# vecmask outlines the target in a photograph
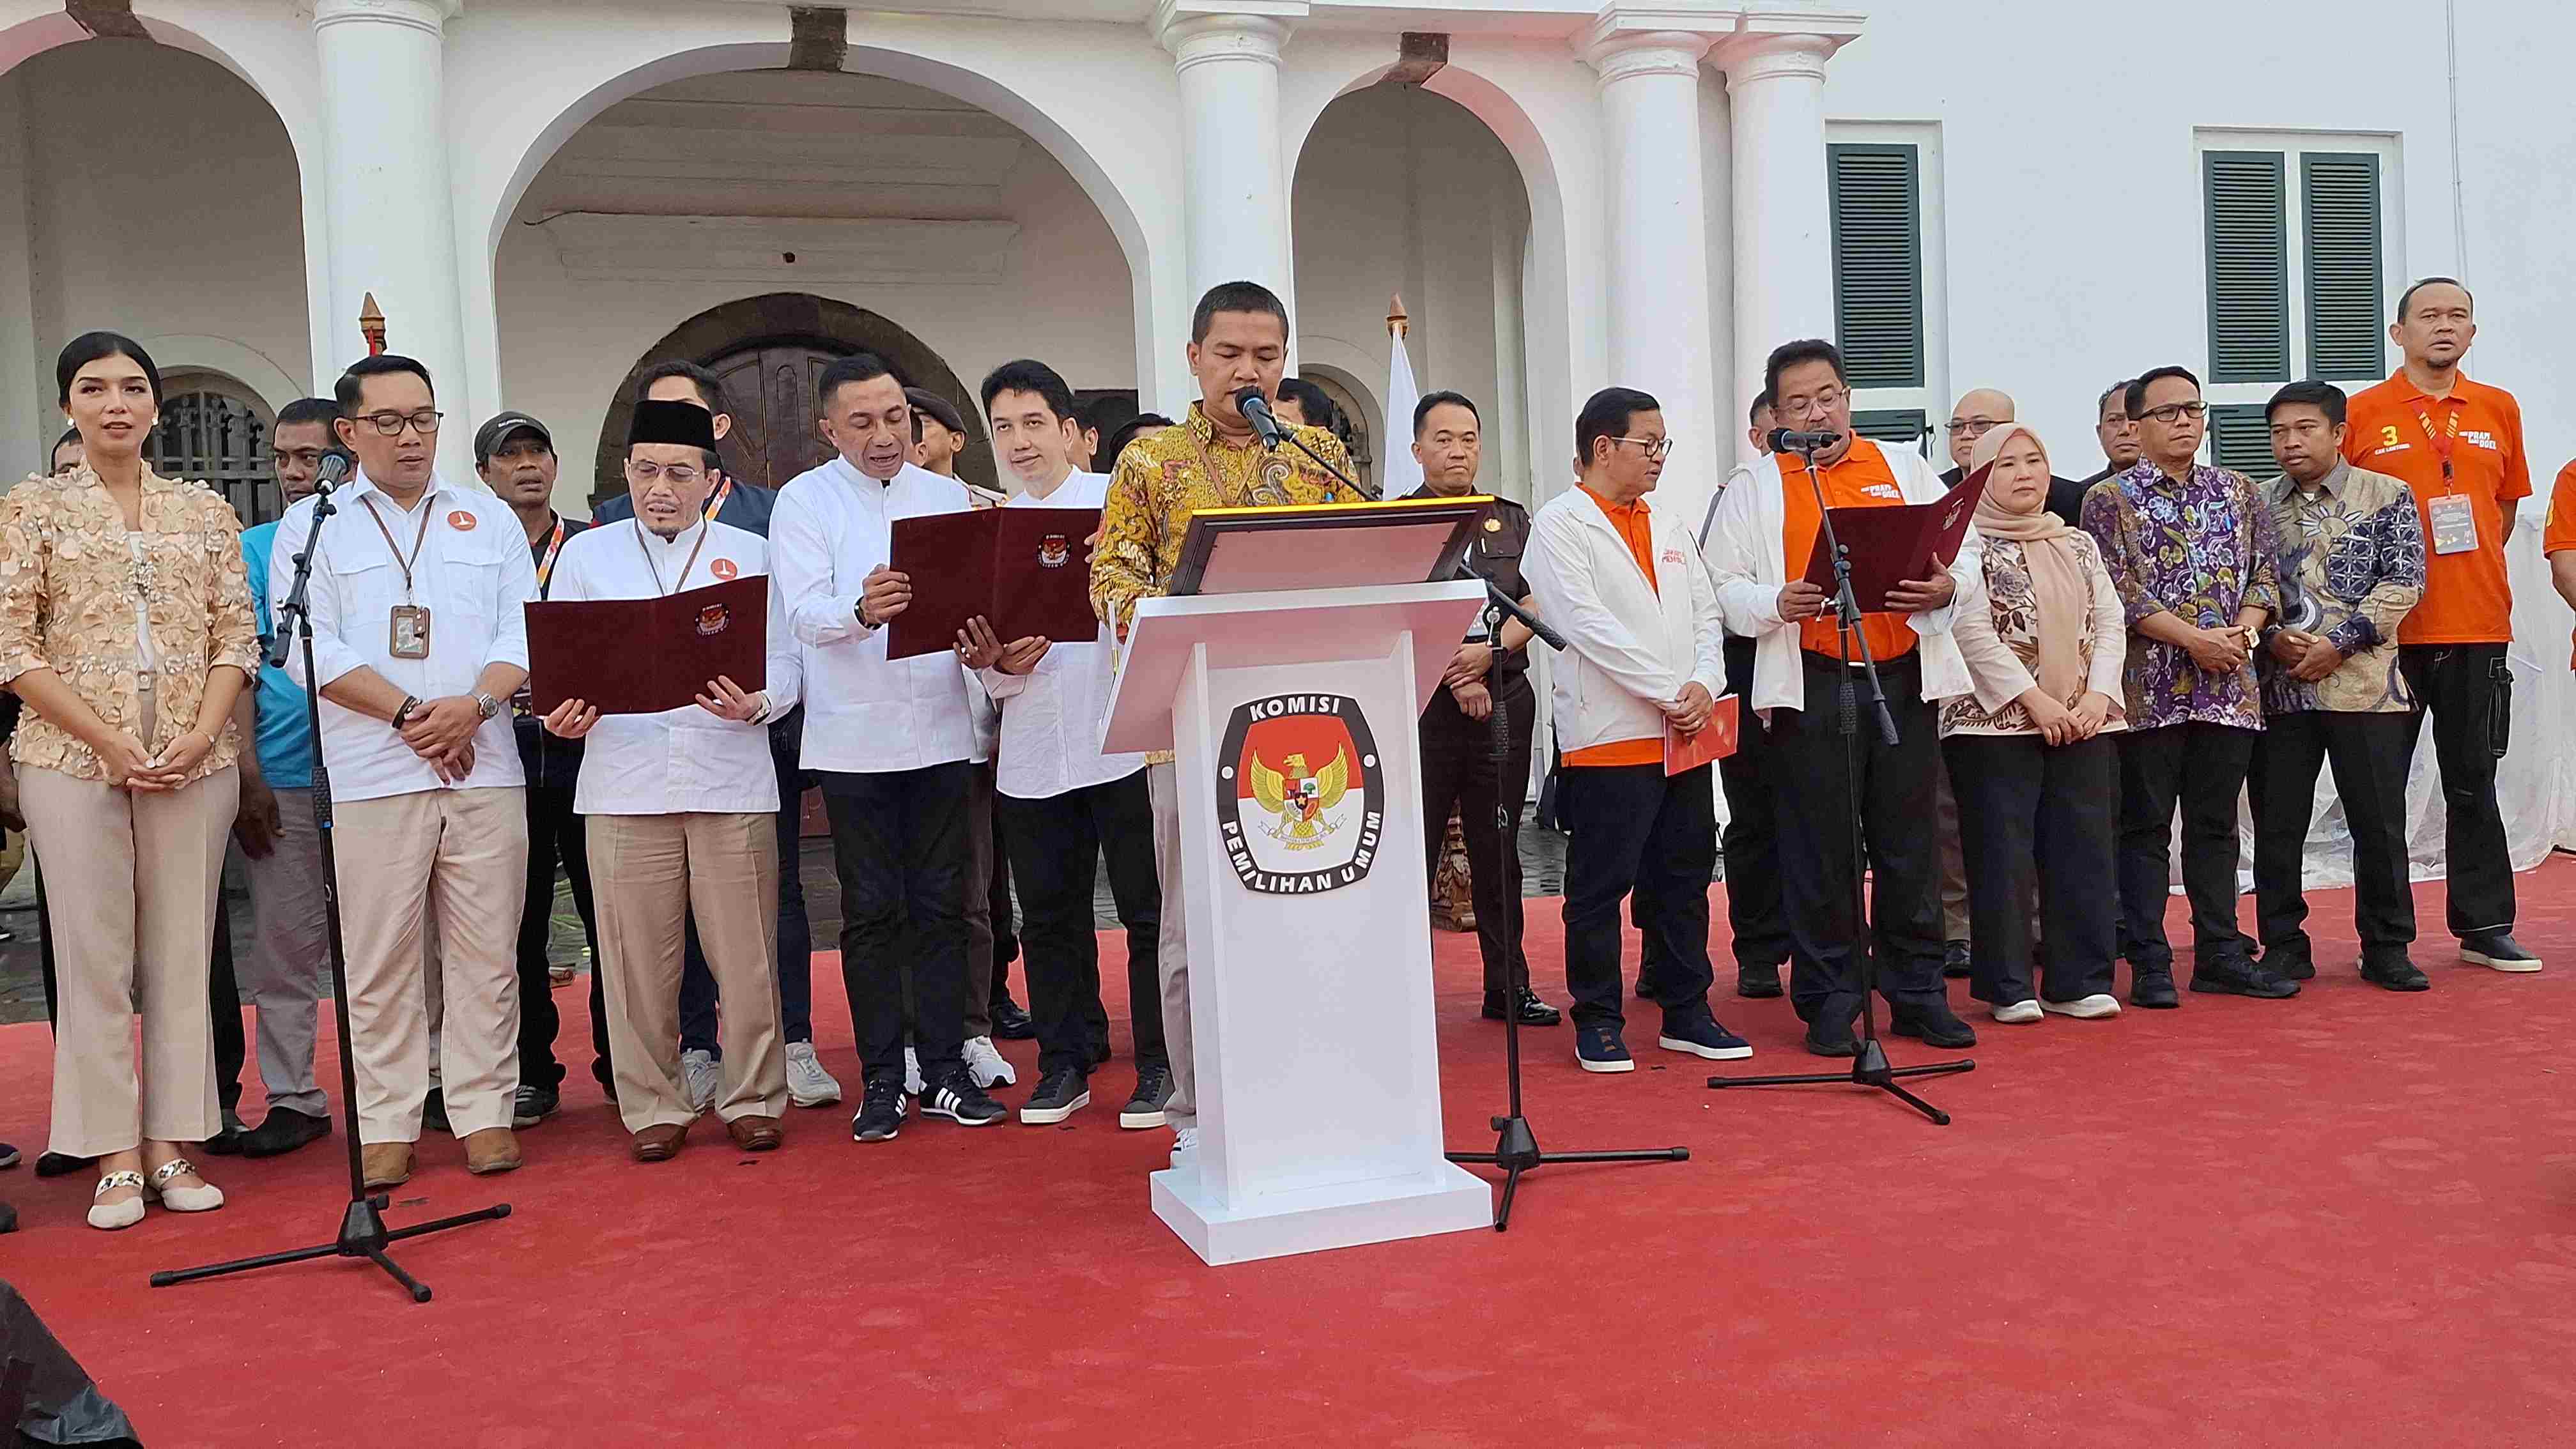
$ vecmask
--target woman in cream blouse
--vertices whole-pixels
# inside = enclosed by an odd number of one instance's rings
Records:
[[[239,789],[230,710],[259,656],[235,513],[215,491],[154,476],[140,454],[160,402],[160,377],[147,353],[128,338],[94,331],[72,341],[57,360],[61,407],[82,436],[83,463],[53,477],[32,477],[0,498],[0,678],[30,710],[12,741],[24,811],[54,909],[59,989],[50,1149],[101,1164],[89,1223],[112,1230],[141,1220],[148,1197],[177,1212],[211,1211],[224,1201],[178,1150],[219,1131],[207,986],[216,892]],[[132,1001],[142,1012],[141,1072],[130,1044]]]

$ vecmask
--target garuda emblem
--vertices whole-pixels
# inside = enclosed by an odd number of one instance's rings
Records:
[[[1325,838],[1340,828],[1338,823],[1325,818],[1325,812],[1339,805],[1348,789],[1349,765],[1347,753],[1337,750],[1333,760],[1317,772],[1309,773],[1304,753],[1287,754],[1283,770],[1271,770],[1255,752],[1249,765],[1255,799],[1264,811],[1277,816],[1277,824],[1267,832],[1291,849],[1306,850],[1321,846]]]

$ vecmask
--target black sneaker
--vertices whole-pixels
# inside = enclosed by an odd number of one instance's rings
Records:
[[[20,1150],[12,1144],[0,1143],[0,1171],[18,1166],[21,1159]]]
[[[560,1108],[560,1088],[522,1085],[515,1094],[512,1127],[518,1130],[532,1127],[555,1113]]]
[[[1045,1075],[1031,1096],[1019,1110],[1020,1121],[1027,1125],[1049,1125],[1063,1122],[1076,1111],[1088,1105],[1091,1099],[1085,1076],[1075,1068],[1063,1067]]]
[[[2300,993],[2298,985],[2277,975],[2243,955],[2230,953],[2205,964],[2196,961],[2189,986],[2193,992],[2236,995],[2258,999],[2288,999]]]
[[[1975,1045],[1977,1039],[1975,1031],[1945,1004],[1921,1008],[1891,1008],[1889,1029],[1892,1034],[1916,1038],[1935,1048],[1954,1049]]]
[[[2377,961],[2366,959],[2360,964],[2359,973],[2362,979],[2391,991],[2404,992],[2417,992],[2429,990],[2430,980],[2404,956]]]
[[[217,1135],[201,1144],[204,1150],[211,1155],[224,1156],[241,1155],[242,1141],[249,1130],[234,1111],[227,1109],[222,1112],[220,1129]]]
[[[2311,947],[2303,944],[2295,946],[2287,945],[2265,949],[2260,959],[2261,969],[2285,980],[2298,981],[2313,979],[2315,974]]]
[[[926,1082],[919,1099],[921,1111],[927,1116],[945,1117],[963,1126],[977,1127],[1003,1121],[1008,1115],[1007,1110],[975,1084],[970,1073],[960,1065],[949,1069],[941,1080]]]
[[[1560,1024],[1562,1017],[1558,1008],[1546,1002],[1526,986],[1518,992],[1519,1025],[1528,1026],[1554,1026]],[[1485,992],[1482,1015],[1485,1020],[1505,1021],[1510,992]]]
[[[1135,1091],[1120,1111],[1119,1126],[1124,1129],[1139,1130],[1166,1126],[1166,1109],[1175,1089],[1168,1064],[1157,1062],[1140,1066]]]
[[[50,1178],[68,1175],[85,1170],[94,1165],[95,1158],[77,1157],[48,1150],[40,1155],[34,1165],[34,1173],[39,1178]]]
[[[243,1156],[261,1158],[282,1155],[330,1134],[332,1127],[329,1119],[286,1108],[271,1108],[261,1124],[246,1134],[242,1144]]]
[[[1804,1037],[1804,1047],[1810,1054],[1832,1058],[1849,1058],[1857,1055],[1857,1040],[1850,1019],[1813,1021],[1809,1024]]]
[[[2532,973],[2542,970],[2542,960],[2521,947],[2507,931],[2480,932],[2461,939],[2460,957],[2469,963],[2487,966],[2495,970],[2514,973]]]
[[[852,1140],[865,1143],[891,1140],[897,1136],[906,1110],[901,1072],[897,1071],[870,1076],[866,1079],[862,1105],[852,1122]]]
[[[1004,991],[990,1005],[991,1036],[1000,1040],[1033,1040],[1036,1036],[1033,1019]]]
[[[1576,1043],[1579,1064],[1584,1071],[1596,1073],[1626,1073],[1634,1070],[1634,1061],[1624,1043],[1620,1026],[1611,1024],[1578,1025]]]
[[[1972,949],[1970,941],[1953,939],[1945,942],[1942,975],[1949,979],[1967,979],[1972,973]]]
[[[453,1130],[445,1107],[442,1088],[434,1086],[428,1090],[423,1107],[422,1123],[425,1128],[453,1136]]]
[[[2170,969],[2133,968],[2130,1002],[2133,1006],[2149,1009],[2173,1009],[2180,1005]]]
[[[1744,1039],[1729,1032],[1703,1004],[1667,1014],[1658,1037],[1658,1046],[1663,1049],[1688,1053],[1711,1060],[1738,1060],[1752,1057],[1753,1049]]]
[[[1780,965],[1773,964],[1739,965],[1736,992],[1738,997],[1748,999],[1776,999],[1784,994]]]

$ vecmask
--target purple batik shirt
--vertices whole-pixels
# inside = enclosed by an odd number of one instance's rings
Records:
[[[2245,606],[2279,613],[2276,531],[2272,510],[2253,481],[2228,469],[2194,465],[2186,479],[2171,478],[2144,461],[2097,484],[2085,495],[2082,524],[2100,543],[2106,568],[2122,597],[2131,631],[2125,672],[2126,714],[2132,731],[2193,722],[2261,729],[2260,686],[2251,656],[2237,672],[2217,676],[2202,670],[2185,650],[2135,632],[2139,622],[2162,610],[2202,629],[2231,625]]]

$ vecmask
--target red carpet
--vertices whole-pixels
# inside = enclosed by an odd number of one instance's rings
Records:
[[[452,1142],[434,1137],[394,1212],[401,1223],[508,1199],[515,1216],[409,1245],[400,1256],[438,1295],[415,1307],[369,1266],[330,1262],[157,1291],[147,1271],[312,1242],[337,1226],[340,1158],[321,1145],[275,1163],[214,1162],[228,1208],[103,1235],[80,1224],[90,1181],[0,1175],[28,1226],[0,1243],[0,1264],[154,1445],[416,1445],[484,1449],[650,1445],[2211,1445],[2550,1445],[2576,1442],[2576,1075],[2562,1068],[2576,1024],[2576,863],[2557,859],[2523,881],[2523,941],[2553,961],[2548,974],[2511,978],[2451,960],[2436,885],[2421,892],[2431,995],[2390,996],[2353,977],[2346,893],[2318,895],[2322,977],[2289,1004],[2186,995],[2182,1011],[1981,1031],[1977,1072],[1925,1085],[1958,1122],[1942,1129],[1857,1088],[1708,1093],[1703,1064],[1652,1048],[1652,1009],[1630,1018],[1642,1070],[1621,1079],[1577,1072],[1565,1028],[1533,1033],[1528,1108],[1544,1147],[1689,1145],[1688,1164],[1548,1168],[1526,1180],[1513,1228],[1209,1270],[1150,1216],[1144,1173],[1163,1159],[1169,1134],[1119,1132],[1125,1056],[1094,1079],[1101,1100],[1064,1129],[913,1124],[890,1146],[855,1146],[842,1109],[794,1114],[784,1151],[746,1160],[704,1124],[675,1163],[631,1165],[612,1115],[577,1068],[569,1112],[523,1136],[529,1167],[505,1179],[469,1179]],[[1473,941],[1439,936],[1444,1083],[1454,1146],[1491,1147],[1484,1119],[1501,1104],[1500,1028],[1476,1020]],[[0,1030],[0,1134],[34,1155],[42,1140],[49,1046],[38,1025]],[[1757,1044],[1756,1070],[1808,1070],[1788,1005],[1719,995],[1720,1015]],[[1530,924],[1541,987],[1561,998],[1556,907],[1540,902]],[[835,985],[823,1056],[853,1089],[858,1075]],[[578,991],[561,990],[567,1043],[587,1040]]]

